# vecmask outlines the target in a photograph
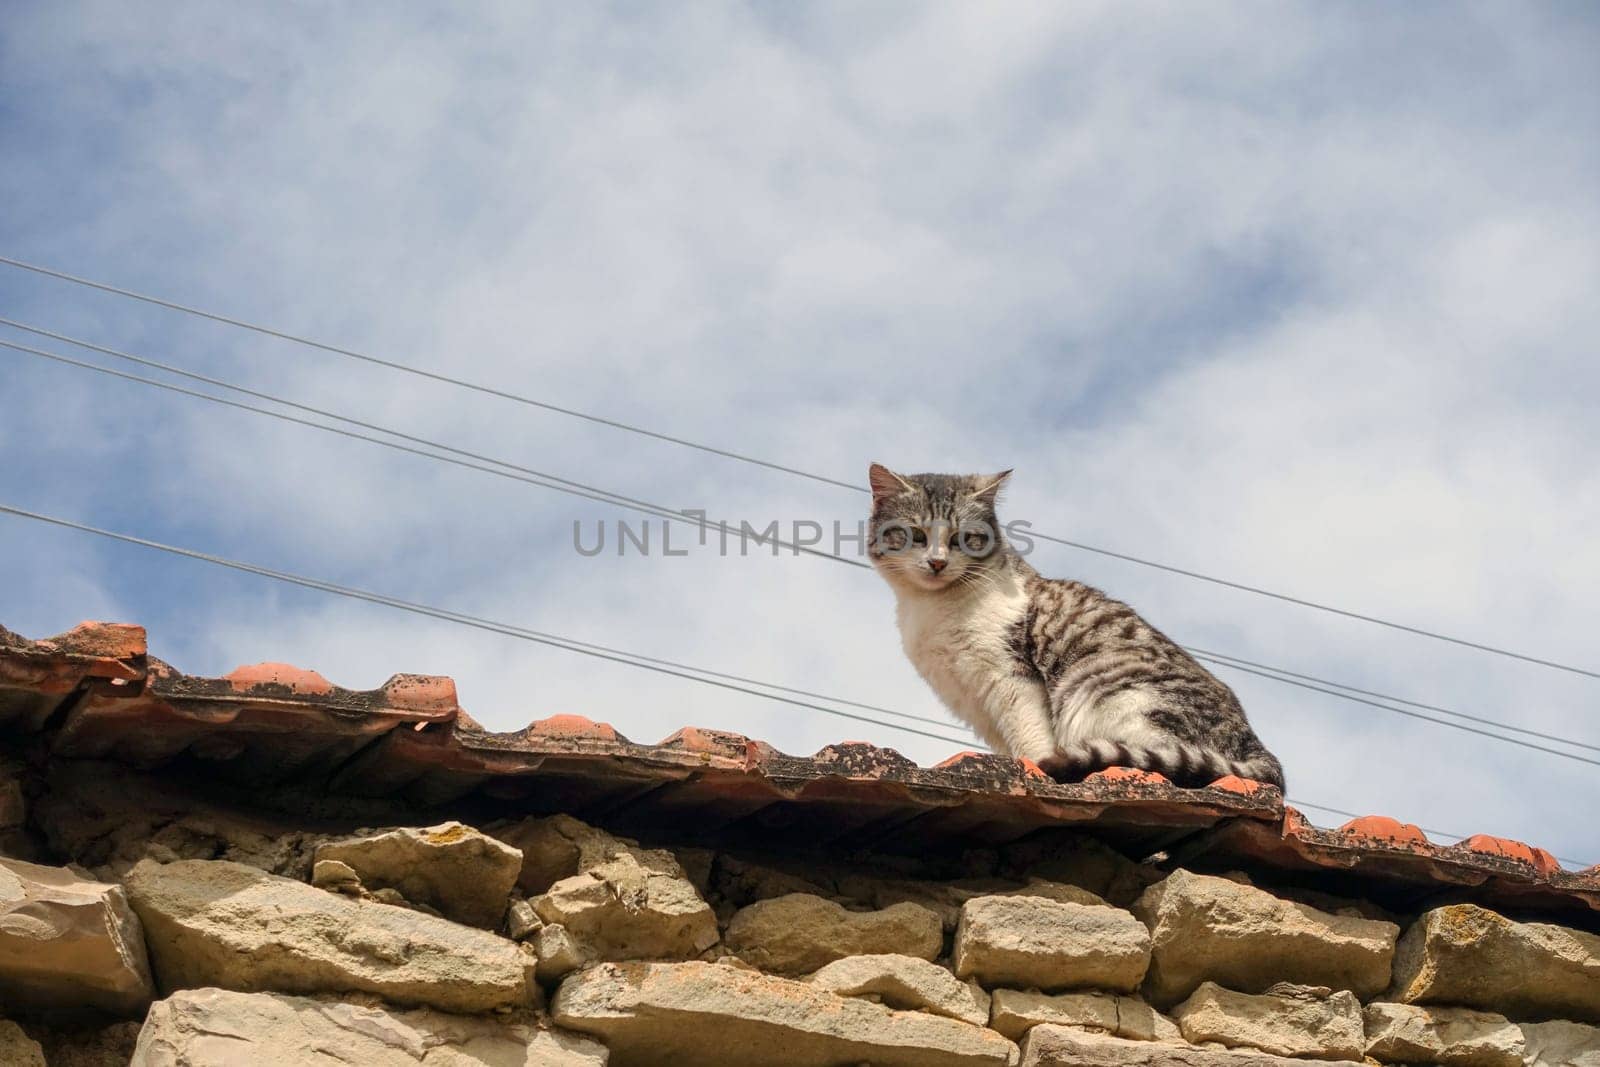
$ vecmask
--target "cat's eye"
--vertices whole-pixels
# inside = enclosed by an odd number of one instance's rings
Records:
[[[993,540],[987,530],[981,529],[966,530],[961,537],[961,543],[964,551],[971,555],[979,556],[985,554],[993,548]]]
[[[911,535],[913,542],[918,545],[925,545],[928,539],[926,530],[919,528],[913,528]]]

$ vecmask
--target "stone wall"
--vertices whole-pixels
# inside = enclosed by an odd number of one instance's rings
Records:
[[[1514,920],[1470,903],[1437,903],[1398,915],[1367,899],[1338,899],[1291,887],[1261,871],[1208,873],[1136,862],[1093,838],[1060,833],[998,849],[924,857],[771,855],[625,839],[565,814],[509,819],[491,812],[434,813],[274,795],[248,807],[109,765],[71,762],[34,775],[15,761],[0,764],[0,1065],[212,1067],[241,1064],[510,1065],[913,1067],[1182,1064],[1245,1067],[1305,1059],[1402,1064],[1600,1066],[1600,936],[1550,923]]]

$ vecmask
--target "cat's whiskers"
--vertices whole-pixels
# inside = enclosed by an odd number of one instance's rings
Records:
[[[1000,576],[993,571],[990,567],[981,565],[974,565],[960,572],[955,582],[962,585],[970,587],[984,587],[989,590],[998,589],[1000,585]]]

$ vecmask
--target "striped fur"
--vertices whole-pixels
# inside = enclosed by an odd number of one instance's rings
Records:
[[[1282,768],[1256,737],[1234,692],[1125,604],[1079,582],[1043,578],[1004,541],[995,513],[995,498],[1006,475],[979,477],[936,475],[899,476],[875,465],[871,474],[874,496],[871,559],[896,593],[898,623],[907,656],[948,707],[997,750],[1031,759],[1060,780],[1075,780],[1106,767],[1125,766],[1157,771],[1180,785],[1203,785],[1229,774],[1284,787]],[[982,523],[995,533],[994,543],[981,546],[957,532]]]
[[[1119,766],[1158,772],[1178,784],[1205,785],[1229,774],[1282,787],[1282,772],[1275,758],[1266,753],[1249,760],[1230,759],[1199,745],[1176,741],[1153,747],[1134,747],[1122,741],[1096,740],[1066,745],[1040,763],[1041,768],[1059,780],[1075,781],[1099,770]]]

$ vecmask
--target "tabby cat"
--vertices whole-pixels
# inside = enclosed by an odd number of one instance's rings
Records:
[[[1042,578],[1007,542],[996,516],[996,498],[1010,471],[990,476],[898,475],[875,463],[868,472],[873,496],[870,543],[871,561],[895,592],[902,644],[915,667],[946,705],[998,751],[1032,760],[1058,780],[1075,780],[1110,765],[1156,770],[1179,785],[1203,785],[1230,774],[1284,788],[1281,765],[1256,737],[1234,692],[1123,603],[1077,581]]]

